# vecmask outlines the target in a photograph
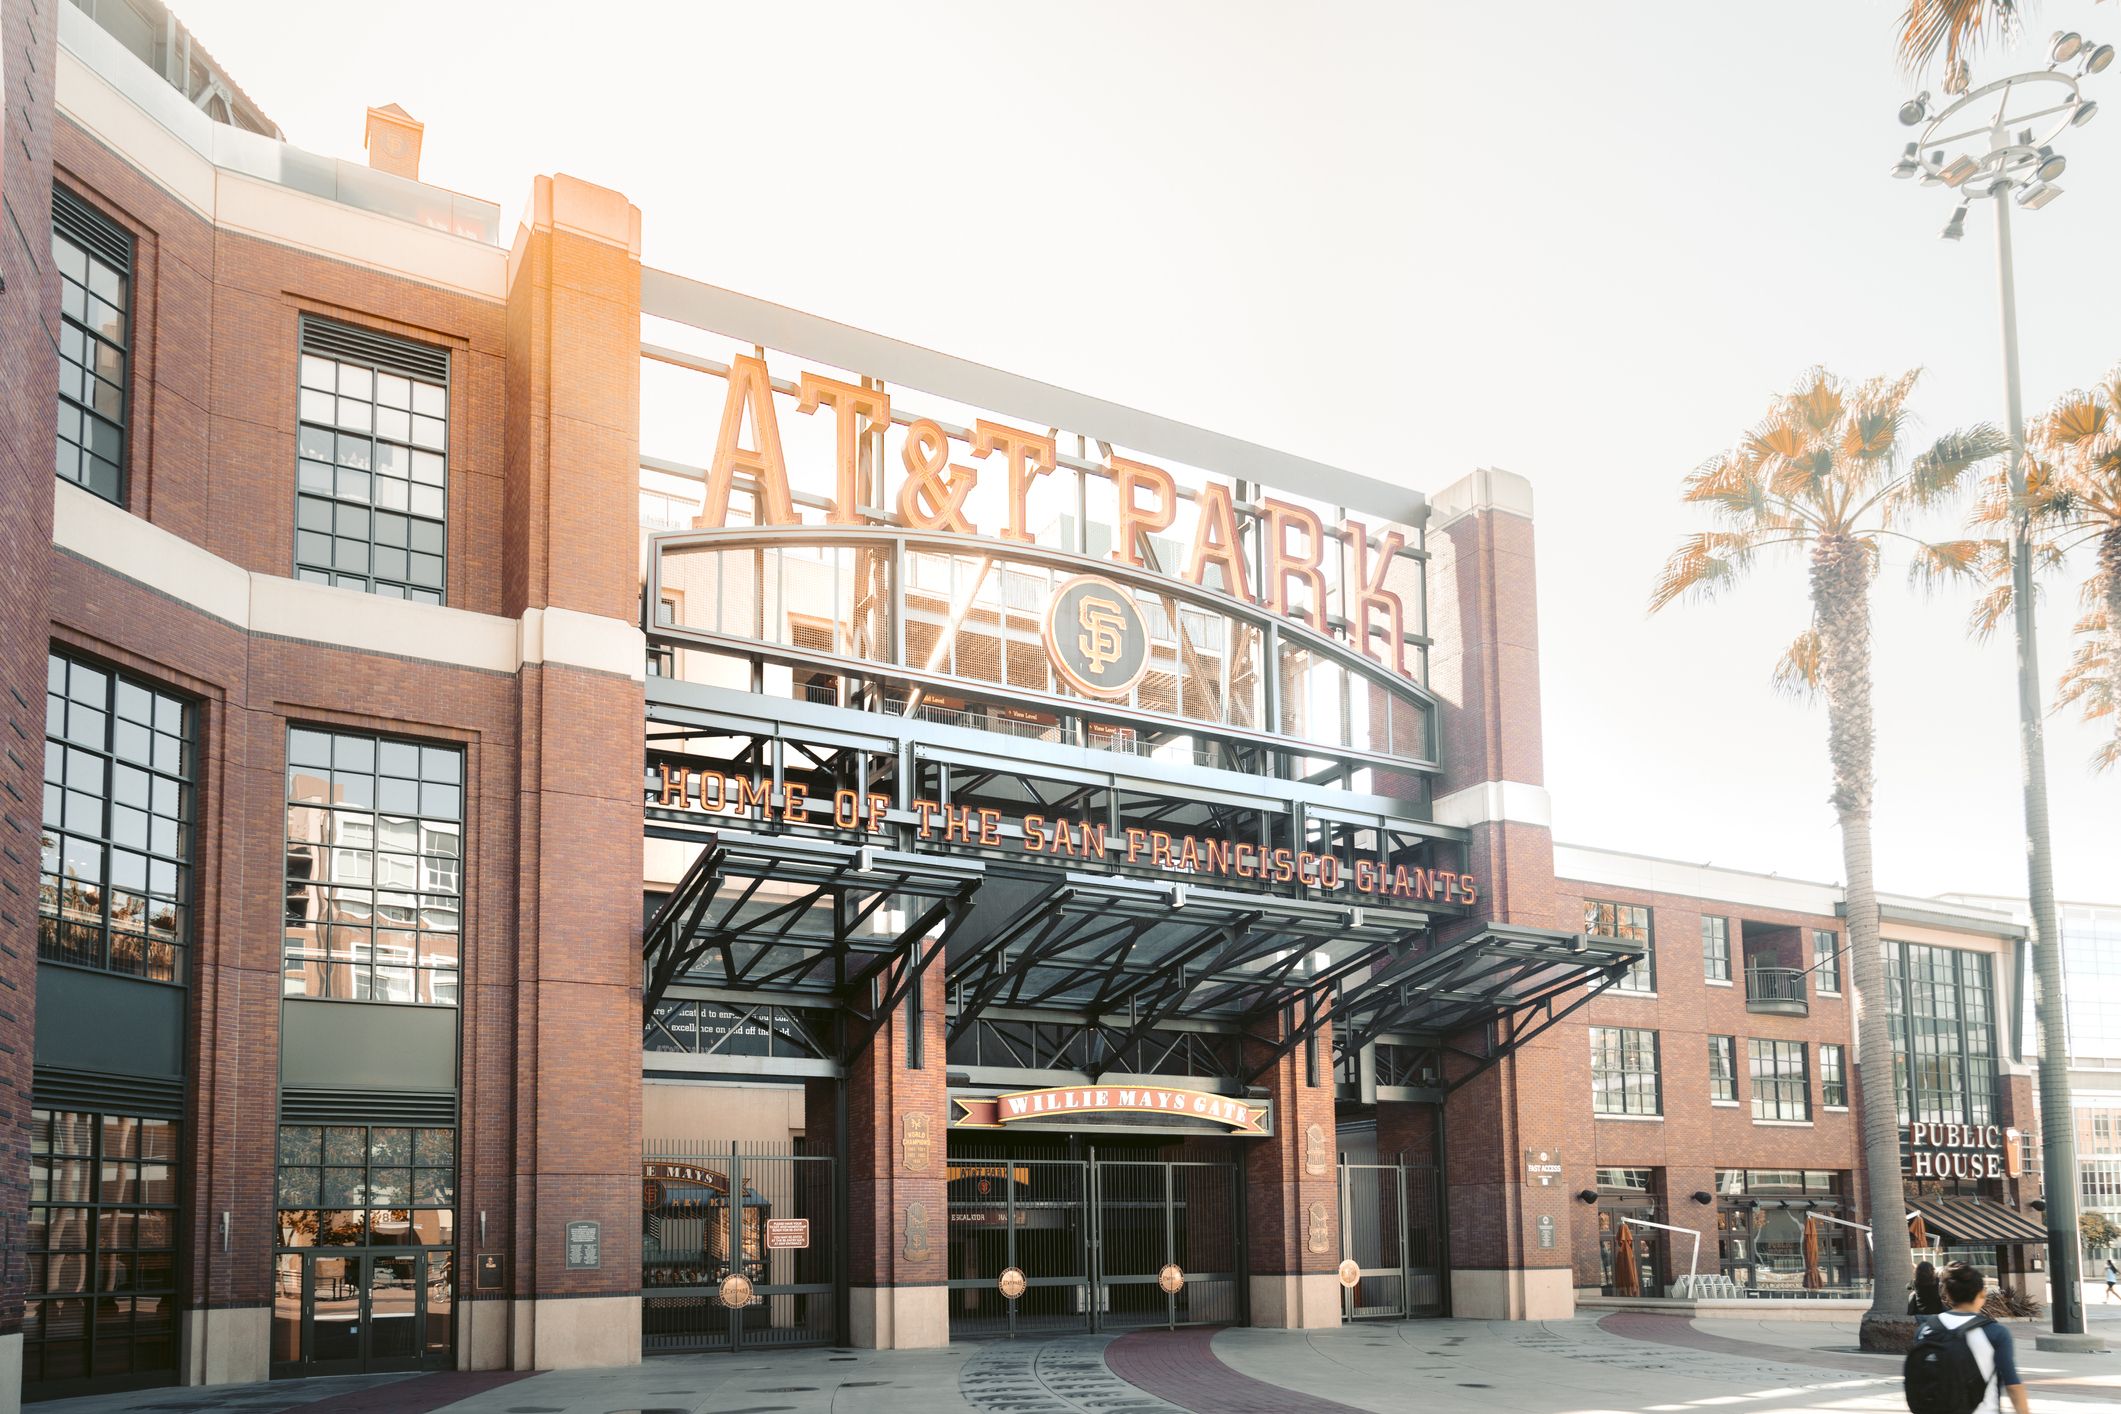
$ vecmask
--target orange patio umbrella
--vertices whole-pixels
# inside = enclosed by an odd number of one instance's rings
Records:
[[[1614,1249],[1612,1280],[1615,1294],[1624,1297],[1638,1297],[1641,1293],[1634,1237],[1631,1227],[1623,1220],[1619,1226]]]
[[[1824,1289],[1825,1283],[1820,1264],[1820,1245],[1819,1224],[1814,1216],[1806,1215],[1803,1236],[1803,1255],[1805,1266],[1803,1285],[1808,1290]]]

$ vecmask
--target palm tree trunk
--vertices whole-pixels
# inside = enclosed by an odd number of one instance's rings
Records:
[[[1856,1046],[1869,1219],[1873,1227],[1873,1303],[1863,1322],[1863,1345],[1876,1349],[1904,1349],[1910,1336],[1903,1295],[1913,1279],[1901,1168],[1897,1092],[1888,1019],[1888,997],[1873,876],[1871,833],[1874,772],[1874,745],[1869,608],[1871,550],[1848,536],[1829,536],[1817,543],[1811,564],[1811,594],[1821,643],[1820,678],[1828,709],[1832,797],[1843,840],[1848,940],[1857,1020]]]
[[[2097,552],[2097,562],[2104,581],[2104,594],[2106,617],[2106,669],[2115,706],[2113,717],[2114,750],[2117,758],[2121,758],[2121,524],[2108,529],[2101,535]],[[2116,760],[2116,768],[2121,770],[2121,759]]]

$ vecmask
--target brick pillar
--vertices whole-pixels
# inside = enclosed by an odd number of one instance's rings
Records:
[[[1337,1326],[1342,1318],[1341,1292],[1334,1274],[1342,1257],[1336,1150],[1336,1128],[1330,1024],[1317,1034],[1315,1085],[1306,1044],[1299,1044],[1262,1078],[1275,1109],[1272,1138],[1241,1140],[1246,1184],[1251,1321],[1254,1326],[1294,1328]],[[1270,1030],[1244,1043],[1246,1069],[1258,1064],[1280,1033],[1278,1022]]]
[[[1436,787],[1435,818],[1469,831],[1466,866],[1480,881],[1480,903],[1463,930],[1491,921],[1550,927],[1556,925],[1550,809],[1543,781],[1531,488],[1523,477],[1482,469],[1434,496],[1425,542],[1430,558],[1431,689],[1437,694],[1441,776]],[[1452,1094],[1446,1106],[1446,1190],[1451,1229],[1451,1310],[1458,1317],[1545,1319],[1572,1314],[1571,1223],[1588,1210],[1570,1203],[1564,1182],[1528,1183],[1527,1152],[1556,1154],[1571,1165],[1590,1158],[1588,1059],[1580,1027],[1555,1028]]]
[[[504,1324],[496,1301],[466,1302],[460,1339],[468,1363],[544,1369],[623,1364],[640,1358],[641,774],[643,696],[637,582],[639,213],[620,195],[565,176],[536,179],[531,210],[510,254],[507,316],[503,598],[506,613],[521,617],[526,663],[520,674],[519,936],[516,949],[514,1194],[507,1225],[488,1245],[511,1250],[511,1318]],[[597,1266],[569,1266],[569,1225],[597,1224]]]
[[[947,1297],[948,1207],[945,1171],[947,1103],[945,1006],[947,999],[943,960],[936,956],[921,981],[918,1000],[919,1068],[912,1068],[913,1008],[903,1002],[849,1067],[846,1083],[848,1112],[847,1152],[841,1155],[849,1197],[848,1231],[840,1235],[848,1258],[850,1343],[859,1348],[893,1349],[938,1347],[950,1341]],[[830,1137],[835,1129],[833,1087],[821,1081],[808,1086],[809,1134]],[[939,952],[942,940],[930,939],[922,946]]]
[[[8,369],[8,395],[0,404],[0,605],[0,812],[0,1412],[19,1410],[22,1376],[28,1152],[35,1028],[37,897],[41,826],[42,721],[48,626],[46,570],[52,534],[58,338],[57,277],[49,262],[50,187],[57,7],[24,0],[0,0],[0,48],[5,55],[6,100],[0,122],[0,222],[9,232],[0,261],[0,365]]]

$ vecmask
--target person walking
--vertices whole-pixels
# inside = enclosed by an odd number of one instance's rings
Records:
[[[2007,1394],[2014,1414],[2030,1414],[2029,1400],[2015,1363],[2014,1342],[2009,1329],[1981,1312],[1986,1280],[1979,1270],[1956,1262],[1947,1268],[1941,1284],[1950,1307],[1940,1315],[1919,1318],[1915,1343],[1904,1365],[1904,1386],[1908,1407],[1919,1414],[2001,1414],[2003,1396]]]
[[[2107,1302],[2118,1300],[2116,1287],[2117,1279],[2121,1279],[2121,1271],[2117,1271],[2114,1259],[2110,1256],[2105,1259],[2104,1268],[2105,1290],[2102,1301]]]
[[[1943,1291],[1934,1265],[1926,1260],[1917,1264],[1907,1310],[1911,1316],[1940,1316],[1946,1308]]]

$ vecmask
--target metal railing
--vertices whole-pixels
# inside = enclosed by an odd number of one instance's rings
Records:
[[[1804,1014],[1809,1010],[1804,971],[1792,968],[1748,966],[1745,970],[1746,999],[1749,1010]]]

